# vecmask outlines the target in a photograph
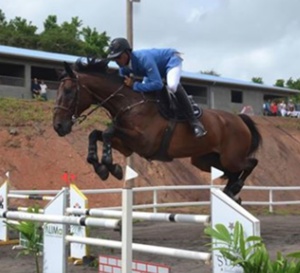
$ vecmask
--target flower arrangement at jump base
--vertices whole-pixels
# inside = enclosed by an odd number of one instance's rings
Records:
[[[271,260],[265,245],[261,237],[257,236],[250,236],[245,238],[243,227],[239,222],[236,222],[232,233],[222,224],[215,225],[215,228],[211,227],[207,227],[204,232],[215,241],[211,244],[213,250],[218,250],[224,258],[231,262],[231,266],[240,266],[244,271],[244,273],[300,273],[300,251],[291,253],[285,256],[278,252],[276,260]]]

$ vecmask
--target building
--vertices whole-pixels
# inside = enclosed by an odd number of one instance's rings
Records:
[[[296,94],[300,94],[300,90],[295,90],[250,82],[197,73],[183,72],[182,78],[182,82],[189,94],[193,95],[196,102],[205,108],[211,108],[220,109],[236,113],[240,112],[245,107],[250,106],[253,110],[254,114],[262,114],[262,106],[264,101],[277,98],[283,98],[287,99]],[[40,80],[44,80],[48,87],[48,98],[54,99],[59,82],[59,71],[63,69],[63,62],[73,63],[77,60],[78,56],[46,52],[0,45],[0,97],[12,97],[24,99],[31,99],[31,82],[34,77]]]

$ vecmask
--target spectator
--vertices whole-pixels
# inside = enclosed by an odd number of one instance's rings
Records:
[[[295,110],[295,106],[292,99],[290,99],[287,106],[287,110],[290,112],[294,111]]]
[[[272,115],[270,107],[271,106],[270,104],[270,100],[268,100],[264,102],[263,107],[263,115],[268,116]]]
[[[48,100],[47,97],[47,86],[44,81],[45,80],[41,80],[40,89],[40,95],[42,99],[46,101]]]
[[[278,109],[277,104],[274,100],[271,104],[270,108],[272,115],[273,116],[277,116]]]
[[[37,78],[34,78],[31,86],[32,98],[39,98],[40,94],[40,91],[41,89],[39,84]]]
[[[279,103],[278,108],[278,110],[281,116],[284,116],[282,117],[286,116],[286,112],[287,112],[286,108],[286,104],[285,101],[281,101],[283,102]]]

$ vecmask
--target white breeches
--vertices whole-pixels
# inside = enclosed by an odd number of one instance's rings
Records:
[[[169,70],[166,76],[167,85],[167,89],[172,92],[175,93],[180,82],[182,66],[181,64]]]

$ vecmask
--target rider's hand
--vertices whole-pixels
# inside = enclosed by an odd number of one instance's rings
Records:
[[[125,77],[124,84],[129,87],[132,87],[134,82],[133,78],[126,76]]]

